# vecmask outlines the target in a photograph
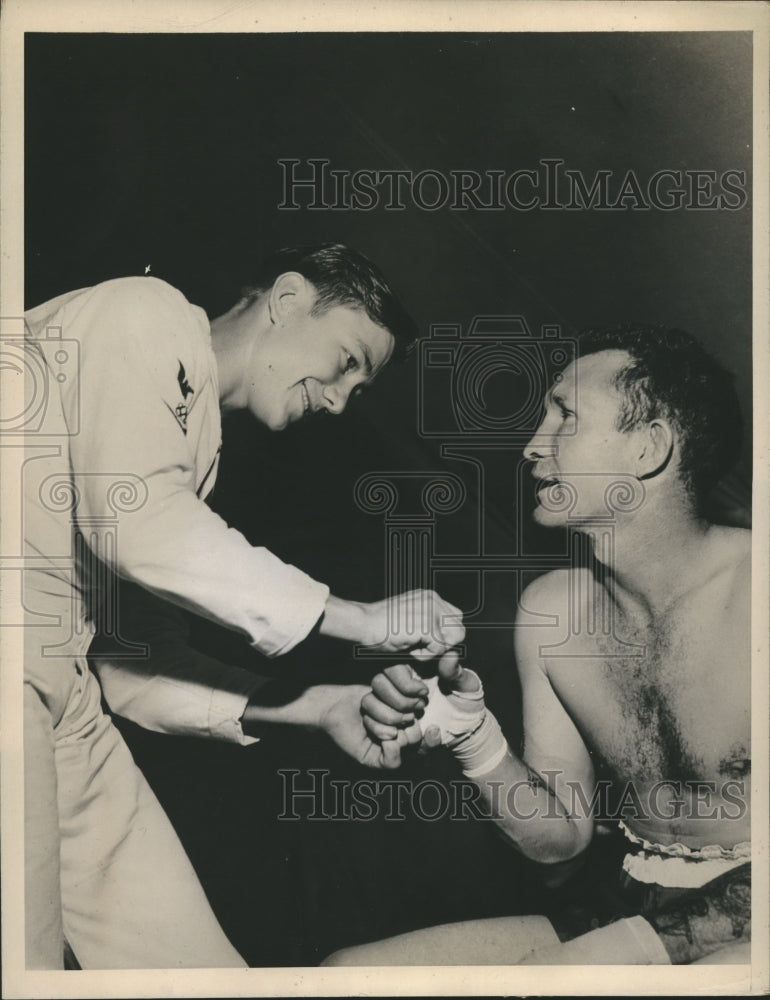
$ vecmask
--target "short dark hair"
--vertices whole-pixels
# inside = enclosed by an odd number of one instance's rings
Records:
[[[607,350],[621,350],[630,355],[630,361],[622,366],[615,375],[614,382],[622,398],[617,428],[628,430],[662,415],[670,420],[678,434],[680,451],[679,472],[684,485],[698,511],[702,512],[708,494],[735,462],[740,452],[743,425],[740,406],[732,374],[707,352],[696,338],[685,331],[660,327],[620,326],[622,327],[587,329],[578,334],[578,356],[585,356]]]
[[[242,301],[245,308],[270,289],[280,275],[287,272],[298,272],[314,286],[317,294],[310,315],[322,315],[332,307],[338,305],[363,308],[372,321],[390,332],[394,339],[393,359],[402,360],[410,353],[417,338],[418,328],[377,267],[361,253],[339,242],[285,248],[277,251],[264,260],[254,281],[242,290]]]

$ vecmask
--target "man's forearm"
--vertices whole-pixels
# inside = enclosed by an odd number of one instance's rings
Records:
[[[350,642],[368,645],[377,640],[370,635],[371,625],[368,605],[358,602],[340,599],[330,594],[327,599],[324,611],[318,626],[320,634]]]
[[[395,653],[408,652],[411,656],[422,660],[434,658],[463,642],[465,630],[462,624],[462,612],[432,591],[421,589],[403,593],[370,603],[344,600],[329,594],[318,626],[319,632],[324,635],[371,647],[381,652]]]
[[[482,777],[473,780],[480,790],[482,800],[501,831],[521,853],[533,861],[550,864],[566,861],[579,855],[587,846],[591,838],[592,824],[590,817],[572,817],[543,776],[509,750],[501,762]]]
[[[314,729],[321,728],[325,713],[338,699],[343,688],[336,685],[318,685],[299,691],[290,689],[287,685],[276,682],[256,692],[249,700],[240,721],[245,735],[257,738],[264,734],[265,729],[272,725],[294,725]]]
[[[488,816],[494,820],[507,838],[526,856],[538,862],[553,863],[566,861],[580,854],[591,839],[592,820],[580,817],[576,823],[559,799],[560,779],[566,774],[563,768],[539,772],[512,751],[495,716],[485,705],[483,683],[475,671],[461,665],[457,651],[450,651],[439,662],[439,677],[426,680],[427,704],[419,717],[419,725],[427,748],[442,744],[450,749],[465,776],[476,784]],[[396,666],[372,682],[380,698],[394,697],[388,687],[398,682],[403,702],[405,694],[403,668]],[[379,702],[365,708],[371,714],[380,708]],[[579,773],[570,767],[569,774],[574,779]]]

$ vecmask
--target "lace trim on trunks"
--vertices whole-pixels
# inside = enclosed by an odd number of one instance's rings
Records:
[[[678,842],[668,845],[662,845],[636,836],[621,819],[619,825],[630,842],[641,845],[644,850],[653,854],[687,858],[693,860],[712,860],[717,859],[730,860],[751,859],[751,845],[749,841],[739,843],[732,848],[726,848],[720,845],[710,845],[695,849]]]

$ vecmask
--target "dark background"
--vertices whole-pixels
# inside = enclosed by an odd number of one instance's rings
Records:
[[[335,169],[479,170],[535,168],[542,157],[560,157],[589,180],[598,169],[611,170],[617,181],[632,168],[643,183],[657,170],[751,170],[751,38],[741,33],[623,34],[393,35],[28,35],[26,41],[26,294],[28,307],[67,290],[150,269],[214,316],[228,309],[262,257],[277,246],[339,238],[378,262],[426,334],[434,323],[469,325],[477,315],[522,315],[535,336],[543,324],[558,324],[566,336],[585,325],[625,322],[664,323],[696,332],[735,374],[748,421],[751,415],[751,202],[739,211],[428,211],[277,210],[282,197],[280,158],[325,157]],[[124,725],[133,750],[168,810],[234,943],[253,965],[312,964],[337,947],[440,921],[534,909],[540,899],[538,878],[482,822],[280,822],[280,767],[330,767],[336,777],[364,775],[323,739],[294,732],[272,732],[251,750],[155,735]],[[485,456],[485,502],[479,505],[479,473],[418,433],[416,356],[345,414],[270,436],[244,416],[225,421],[223,463],[212,504],[249,537],[323,580],[339,595],[370,601],[386,588],[383,521],[354,503],[354,484],[368,471],[452,472],[465,480],[469,495],[460,510],[436,522],[443,554],[471,552],[483,523],[488,555],[519,551],[559,557],[564,537],[520,527],[527,498],[516,493],[520,449],[511,444]],[[483,608],[468,636],[468,659],[483,674],[491,704],[514,742],[519,734],[509,620],[524,576],[513,572],[486,577]],[[217,630],[200,628],[199,643],[258,670],[296,679],[368,679],[375,667],[352,661],[347,651],[313,638],[278,664],[262,662]],[[750,445],[716,499],[723,519],[745,524],[750,486]],[[467,609],[479,603],[480,577],[473,572],[447,572],[435,581],[444,595]],[[518,386],[503,372],[489,384],[488,406],[503,408]],[[450,761],[416,759],[403,774],[454,777]],[[427,402],[440,408],[447,387],[432,383]]]

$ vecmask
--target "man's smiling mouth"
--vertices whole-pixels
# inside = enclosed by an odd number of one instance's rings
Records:
[[[303,415],[306,415],[311,412],[312,407],[308,391],[304,379],[300,383],[302,392],[303,406]]]

